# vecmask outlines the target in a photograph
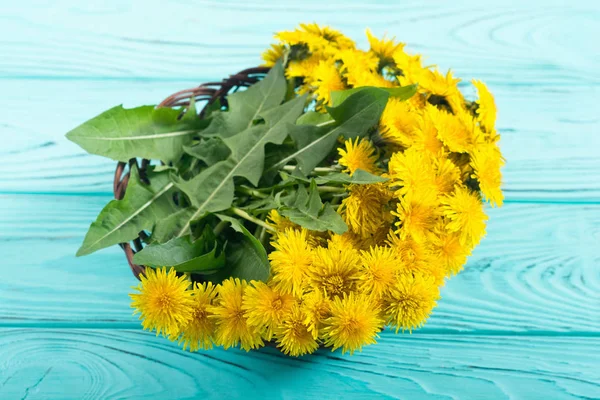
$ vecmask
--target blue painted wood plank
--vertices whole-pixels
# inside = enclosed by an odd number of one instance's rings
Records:
[[[53,6],[50,19],[44,7],[22,9],[20,4],[5,12],[0,25],[0,78],[4,100],[0,109],[0,135],[12,138],[0,153],[8,159],[0,168],[0,192],[109,192],[112,162],[86,155],[63,138],[65,132],[101,111],[122,101],[130,106],[157,102],[174,91],[215,79],[259,62],[258,53],[270,42],[273,31],[292,27],[302,20],[330,23],[365,45],[364,26],[371,26],[377,34],[388,31],[407,43],[409,49],[425,53],[427,62],[450,68],[466,81],[475,78],[486,80],[497,98],[499,113],[498,127],[504,138],[501,145],[508,162],[504,172],[507,199],[515,201],[600,201],[600,155],[600,124],[598,103],[590,100],[600,95],[597,45],[587,38],[600,36],[598,24],[590,23],[600,17],[599,2],[576,3],[516,2],[485,7],[479,2],[404,2],[398,5],[351,2],[324,5],[320,2],[289,3],[284,7],[270,2],[228,5],[215,2],[145,2],[128,6],[114,0],[97,7],[84,8],[67,2]],[[160,10],[167,6],[174,17],[162,22]],[[232,24],[231,6],[236,10],[238,23]],[[361,14],[360,22],[347,18],[356,12]],[[198,10],[212,18],[194,18]],[[434,20],[437,34],[427,34]],[[35,108],[37,118],[30,118],[30,110]]]
[[[30,3],[13,4],[3,9],[3,20],[0,26],[1,51],[11,57],[0,57],[0,76],[16,79],[34,77],[57,78],[92,78],[197,79],[205,74],[243,68],[258,61],[258,54],[272,38],[273,32],[290,28],[301,22],[313,21],[338,27],[362,45],[368,44],[363,30],[369,26],[379,35],[386,31],[407,43],[410,49],[425,53],[428,62],[454,69],[459,76],[475,76],[494,84],[536,86],[561,84],[566,88],[575,85],[584,87],[598,82],[598,48],[589,38],[600,36],[600,27],[596,23],[600,10],[598,1],[571,2],[534,0],[526,2],[506,1],[492,3],[475,0],[456,2],[437,1],[369,2],[354,0],[324,2],[316,0],[280,3],[272,1],[171,1],[151,0],[127,2],[111,0],[93,5],[67,1],[49,6],[45,1],[33,7]],[[170,18],[164,18],[164,8],[169,10]]]
[[[600,205],[508,204],[500,209],[488,209],[490,216],[488,235],[474,253],[463,272],[450,280],[442,290],[442,298],[424,331],[432,333],[463,332],[600,332],[600,256],[597,252],[600,227]],[[0,254],[4,255],[0,268],[0,326],[119,327],[140,327],[129,308],[128,292],[135,283],[120,248],[107,249],[83,258],[73,257],[90,223],[108,200],[109,196],[11,195],[0,197]]]
[[[600,393],[600,362],[594,353],[600,344],[600,337],[469,336],[412,334],[399,337],[383,332],[378,345],[370,346],[352,356],[345,356],[323,349],[311,356],[296,359],[283,356],[276,350],[267,348],[248,353],[238,350],[212,350],[192,354],[180,351],[175,344],[141,331],[116,330],[0,329],[0,345],[3,350],[0,369],[0,397],[4,399],[48,399],[111,399],[170,398],[295,399],[313,398],[324,399],[465,399],[593,399]]]
[[[476,0],[459,2],[428,1],[370,4],[356,1],[236,2],[147,0],[130,2],[111,0],[94,3],[32,1],[0,8],[0,154],[4,161],[0,168],[0,323],[0,379],[0,398],[220,398],[227,394],[233,398],[438,398],[442,399],[483,398],[598,398],[599,389],[600,259],[597,253],[600,212],[599,108],[594,99],[600,95],[599,48],[593,38],[600,36],[600,3],[552,1],[494,2],[493,7]],[[352,358],[324,352],[297,361],[283,357],[271,348],[250,354],[219,350],[193,355],[179,351],[175,345],[138,330],[115,330],[139,326],[129,311],[127,293],[134,282],[117,248],[77,260],[72,256],[89,223],[108,198],[104,196],[27,196],[7,193],[108,193],[113,163],[86,155],[61,137],[67,130],[119,101],[131,105],[157,102],[169,93],[256,64],[260,52],[276,30],[287,29],[304,20],[332,24],[366,45],[362,30],[369,25],[377,35],[388,31],[444,69],[451,67],[463,79],[482,78],[496,94],[503,151],[508,161],[505,171],[508,206],[491,212],[489,234],[470,260],[466,271],[446,284],[440,304],[427,327],[412,336],[383,333],[381,343]],[[74,327],[105,328],[82,330]]]

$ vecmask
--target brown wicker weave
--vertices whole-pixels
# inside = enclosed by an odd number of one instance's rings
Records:
[[[227,95],[238,90],[240,87],[247,87],[257,82],[269,71],[269,67],[257,67],[244,70],[227,78],[220,82],[212,82],[206,83],[194,88],[180,91],[171,95],[161,102],[157,107],[179,107],[189,105],[189,101],[193,97],[198,101],[207,101],[199,114],[202,118],[207,106],[212,104],[218,99],[222,105],[227,105]],[[122,199],[125,193],[129,179],[129,170],[134,164],[138,167],[142,181],[147,180],[145,173],[150,161],[146,159],[141,160],[141,166],[135,158],[126,163],[120,161],[117,165],[114,177],[113,187],[114,197],[118,200]],[[120,246],[124,251],[131,270],[135,277],[139,279],[139,275],[144,272],[144,266],[134,264],[133,259],[135,252],[140,251],[143,247],[143,240],[147,238],[146,232],[139,232],[139,237],[133,240],[133,246],[129,243],[121,243]],[[126,170],[127,163],[130,168]]]

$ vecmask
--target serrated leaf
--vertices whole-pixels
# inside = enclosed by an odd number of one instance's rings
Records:
[[[184,146],[184,151],[188,154],[199,159],[209,166],[228,158],[231,152],[228,146],[218,137],[212,137],[210,138],[202,139],[201,142],[193,146]]]
[[[246,210],[258,213],[267,212],[273,209],[278,207],[279,205],[276,200],[272,195],[267,198],[263,199],[259,199],[251,202],[242,207],[245,211]]]
[[[297,150],[273,166],[272,169],[281,168],[290,161],[295,159],[303,172],[307,175],[328,156],[334,148],[339,136],[349,139],[365,135],[371,127],[378,122],[389,97],[389,93],[379,88],[365,87],[358,90],[350,95],[342,104],[336,107],[328,107],[327,111],[335,120],[322,122],[316,125],[300,125],[290,126],[290,135],[296,143]],[[329,128],[335,124],[334,129]]]
[[[282,159],[293,153],[295,150],[293,143],[287,143],[285,142],[281,145],[274,145],[270,144],[265,147],[265,155],[264,172],[258,185],[265,187],[272,186],[275,182],[279,171],[270,168]]]
[[[262,243],[247,230],[240,221],[232,217],[222,214],[216,214],[221,220],[230,222],[232,227],[236,232],[228,242],[226,257],[226,266],[216,273],[206,278],[214,283],[220,283],[221,281],[230,277],[244,279],[248,281],[253,280],[257,280],[266,282],[270,273],[270,267],[266,251]]]
[[[287,136],[289,123],[295,122],[304,109],[304,97],[299,97],[278,107],[262,112],[261,116],[265,119],[265,124],[253,126],[231,137],[224,139],[224,143],[230,148],[231,153],[228,159],[210,166],[188,181],[172,175],[175,185],[189,197],[196,211],[191,218],[198,218],[209,212],[217,212],[231,207],[234,195],[234,177],[243,177],[256,186],[264,170],[264,148],[267,143],[281,144]],[[185,235],[186,227],[177,235]]]
[[[334,107],[326,107],[328,113],[340,124],[334,129],[338,129],[345,138],[353,138],[360,135],[379,121],[379,118],[383,111],[389,97],[389,92],[381,88],[371,87],[360,87],[339,105]]]
[[[333,208],[330,204],[323,205],[318,192],[316,183],[313,179],[309,192],[302,186],[298,188],[295,198],[291,197],[282,201],[288,205],[280,209],[281,214],[289,219],[293,222],[309,230],[324,231],[328,230],[338,234],[343,234],[348,228],[342,218]]]
[[[352,176],[345,173],[334,173],[322,176],[316,178],[316,183],[320,185],[323,184],[372,184],[385,182],[389,179],[379,176],[375,175],[361,169],[357,169]]]
[[[164,243],[174,238],[177,234],[190,219],[195,211],[193,208],[184,208],[186,209],[181,209],[170,215],[157,221],[152,231],[151,237],[151,241],[157,243]]]
[[[333,121],[332,117],[329,114],[312,111],[308,111],[299,118],[296,123],[298,125],[325,125]]]
[[[416,93],[418,85],[414,84],[401,87],[397,87],[389,88],[379,87],[378,89],[384,90],[388,92],[390,96],[402,101],[410,98]],[[331,98],[332,106],[334,107],[339,105],[345,100],[353,94],[361,90],[366,87],[361,87],[338,91],[331,91]]]
[[[219,283],[228,278],[238,278],[248,280],[246,281],[254,280],[266,282],[269,276],[269,264],[267,264],[261,254],[249,238],[237,232],[233,241],[228,242],[226,257],[226,266],[216,273],[205,277],[210,281],[214,283]]]
[[[304,174],[302,172],[298,166],[290,173],[289,173],[282,171],[281,170],[280,175],[285,183],[285,181],[293,181],[305,183],[309,184],[311,183],[311,179],[310,179]]]
[[[298,125],[290,128],[290,135],[296,143],[298,150],[284,159],[286,162],[277,164],[282,166],[295,159],[303,173],[308,174],[324,160],[331,152],[335,146],[338,138],[341,132],[335,128],[327,133],[328,128],[310,125]]]
[[[173,183],[169,181],[168,172],[154,173],[151,169],[148,171],[149,185],[144,184],[140,181],[138,170],[134,167],[131,171],[131,175],[125,195],[122,200],[112,200],[104,208],[90,227],[81,246],[77,252],[77,256],[83,256],[112,245],[129,241],[137,237],[140,231],[152,229],[156,222],[170,215],[177,210],[171,199],[173,192]]]
[[[259,254],[265,265],[268,271],[269,266],[267,254],[265,249],[261,242],[249,231],[245,227],[241,221],[233,217],[222,214],[214,214],[223,221],[227,221],[231,224],[231,228],[247,237],[252,243],[256,249],[258,255]]]
[[[183,146],[191,141],[193,136],[208,125],[208,121],[197,118],[183,118],[179,119],[180,111],[168,108],[161,108],[157,109],[153,106],[144,106],[125,110],[121,105],[110,109],[91,119],[67,133],[66,137],[90,153],[108,157],[115,160],[124,162],[137,157],[160,160],[166,163],[175,162],[180,158],[183,152]]]
[[[179,272],[188,272],[199,273],[219,269],[225,265],[225,253],[219,249],[217,242],[208,238],[201,238],[193,242],[189,234],[178,238],[174,238],[167,242],[162,244],[150,244],[134,255],[134,263],[154,267],[172,267]]]
[[[233,136],[242,131],[251,127],[256,119],[260,117],[262,113],[281,104],[284,100],[287,86],[281,63],[277,63],[271,69],[264,79],[249,87],[247,90],[234,93],[228,96],[229,111],[216,111],[212,113],[212,121],[208,128],[203,132],[203,135],[216,135],[223,138]]]

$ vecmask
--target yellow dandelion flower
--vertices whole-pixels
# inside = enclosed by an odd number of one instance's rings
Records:
[[[314,290],[304,295],[302,299],[302,303],[301,307],[305,318],[304,323],[307,327],[308,330],[315,339],[317,339],[323,326],[323,322],[329,315],[331,306],[330,301],[323,291],[319,290]]]
[[[393,145],[404,147],[410,147],[414,142],[416,137],[415,130],[418,114],[410,102],[400,100],[396,98],[390,98],[382,114],[380,121],[380,129],[381,137],[387,142]]]
[[[296,357],[312,353],[317,350],[318,346],[316,339],[311,333],[305,322],[305,316],[302,310],[297,303],[293,303],[290,309],[286,314],[278,328],[275,335],[278,346],[284,354]]]
[[[327,243],[330,238],[330,232],[326,231],[321,232],[319,231],[315,231],[307,230],[307,241],[309,245],[313,248],[320,247],[326,247]]]
[[[453,77],[451,71],[448,71],[444,77],[438,70],[422,69],[418,76],[418,80],[419,88],[424,90],[432,95],[443,97],[451,107],[453,111],[457,111],[462,107],[461,103],[463,99],[457,85],[461,80]]]
[[[323,291],[330,297],[347,293],[355,289],[360,272],[360,260],[358,251],[351,249],[347,249],[342,251],[335,249],[317,248],[314,252],[313,261],[309,269],[308,280],[313,290],[318,290]]]
[[[260,331],[249,326],[243,310],[243,298],[244,292],[248,285],[247,281],[236,278],[228,278],[221,283],[218,287],[218,296],[215,300],[213,306],[209,309],[212,314],[210,317],[214,319],[216,327],[214,337],[215,344],[223,346],[226,349],[239,345],[243,349],[247,351],[258,348],[264,345]]]
[[[359,286],[359,290],[364,293],[371,296],[376,299],[379,299],[386,295],[395,281],[396,275],[398,271],[398,260],[396,252],[392,249],[388,247],[381,247],[377,246],[369,249],[369,251],[362,251],[361,257],[362,265]]]
[[[302,293],[304,282],[313,257],[313,251],[307,241],[307,231],[303,229],[299,231],[288,229],[277,236],[277,240],[271,243],[276,250],[269,254],[269,259],[271,263],[271,267],[272,281],[275,289],[283,293],[290,293],[299,297]]]
[[[354,87],[356,83],[356,78],[366,71],[376,71],[378,66],[379,60],[375,54],[359,50],[347,50],[341,51],[336,55],[336,59],[342,61],[341,71],[346,77],[349,84]]]
[[[209,309],[217,294],[216,287],[210,282],[206,283],[195,283],[194,289],[191,291],[193,303],[192,307],[193,311],[192,317],[181,330],[181,335],[179,338],[179,343],[185,351],[189,346],[189,351],[194,352],[203,349],[212,349],[213,345],[213,335],[215,328],[215,324],[213,319],[209,317],[210,313]]]
[[[452,161],[452,163],[458,167],[460,171],[460,180],[464,182],[470,179],[470,178],[473,173],[473,169],[470,164],[471,158],[469,154],[465,153],[451,153],[447,155],[448,159]]]
[[[177,336],[181,328],[193,317],[193,303],[191,292],[187,290],[189,283],[185,276],[178,277],[174,269],[170,268],[168,274],[166,268],[159,268],[155,270],[151,268],[146,268],[145,273],[140,276],[141,281],[135,289],[140,293],[129,294],[132,300],[131,307],[135,309],[135,313],[140,313],[139,317],[145,330],[156,330],[157,335],[169,336],[173,341]]]
[[[358,242],[356,248],[362,250],[367,250],[375,246],[383,246],[387,238],[391,225],[387,223],[381,226],[377,231],[367,236],[358,238]],[[393,217],[393,216],[390,212],[390,216]]]
[[[424,325],[432,310],[436,305],[436,301],[439,297],[439,289],[433,277],[429,277],[419,274],[400,274],[386,301],[385,313],[388,325],[396,328],[396,333],[400,330],[409,330],[409,332]]]
[[[398,261],[398,268],[400,273],[410,273],[417,272],[425,274],[429,274],[430,266],[432,265],[430,251],[428,242],[415,241],[412,237],[401,238],[397,233],[390,233],[387,240],[387,244],[396,252]]]
[[[397,210],[391,213],[397,216],[400,220],[394,225],[398,226],[397,233],[399,233],[401,238],[411,237],[417,241],[424,241],[428,233],[432,231],[436,225],[438,219],[441,215],[438,202],[436,196],[431,196],[421,197],[409,194],[403,197],[397,206]]]
[[[502,177],[500,169],[504,162],[501,153],[494,143],[477,147],[473,152],[471,156],[471,164],[474,172],[472,177],[478,180],[480,188],[485,198],[489,201],[492,206],[502,206],[504,197],[501,189]]]
[[[438,227],[434,233],[430,235],[429,239],[431,244],[431,251],[433,258],[438,259],[446,272],[446,276],[451,276],[460,272],[465,264],[470,253],[470,247],[460,242],[460,234],[456,232],[448,232],[444,227]]]
[[[442,110],[438,110],[431,113],[431,115],[434,119],[433,122],[438,132],[438,137],[448,148],[451,152],[466,153],[471,151],[477,139],[474,130],[474,128],[464,112],[462,118],[446,112]]]
[[[344,234],[340,235],[333,235],[330,241],[331,244],[327,247],[336,247],[339,249],[343,249],[347,247],[359,250],[361,249],[361,237],[355,233],[351,230],[347,230]]]
[[[376,150],[368,139],[362,138],[356,138],[356,140],[349,139],[344,142],[345,149],[339,148],[338,152],[340,156],[339,160],[339,164],[345,167],[344,172],[348,172],[352,175],[357,169],[361,169],[371,173],[376,174],[380,172],[376,165],[377,161],[377,154]]]
[[[310,24],[299,24],[302,31],[321,37],[336,47],[340,49],[346,49],[355,47],[355,43],[350,39],[344,35],[339,31],[333,29],[328,26],[320,26],[314,22]]]
[[[315,68],[310,85],[316,88],[314,92],[316,93],[317,99],[327,105],[331,104],[331,91],[342,90],[346,88],[338,70],[332,62],[320,61],[317,67]]]
[[[316,68],[317,68],[320,62],[324,60],[320,54],[314,54],[309,57],[305,59],[301,60],[291,60],[288,64],[285,70],[285,74],[287,78],[292,78],[297,77],[304,78],[308,78],[312,79],[312,76],[314,76]]]
[[[306,45],[311,52],[328,51],[328,49],[331,45],[331,43],[317,32],[307,31],[303,29],[297,29],[293,31],[284,31],[278,32],[274,37],[281,42],[290,46],[297,45]]]
[[[331,308],[331,315],[326,321],[326,325],[323,330],[325,346],[331,346],[333,351],[342,347],[342,353],[348,352],[351,354],[357,350],[362,350],[362,346],[376,343],[376,338],[383,327],[384,321],[379,315],[380,311],[379,307],[371,301],[368,295],[351,293],[342,297],[337,297],[332,301]]]
[[[396,190],[396,196],[402,196],[409,193],[420,198],[424,198],[437,195],[436,174],[432,157],[429,153],[422,152],[414,148],[409,148],[407,151],[392,153],[388,166],[389,185]]]
[[[401,86],[413,84],[418,82],[418,78],[421,74],[423,69],[421,62],[421,56],[417,54],[418,55],[410,55],[401,49],[397,49],[392,56],[397,67],[402,71],[402,76],[399,78]]]
[[[431,105],[427,100],[426,96],[420,93],[416,93],[416,94],[407,100],[406,100],[417,112],[422,113],[427,105]],[[401,86],[405,86],[405,84],[401,84]]]
[[[377,246],[382,246],[385,244],[391,225],[391,221],[393,220],[393,216],[390,212],[389,216],[390,222],[381,225],[379,229],[373,233],[363,236],[352,231],[353,230],[349,230],[342,235],[346,241],[352,243],[352,247],[358,250],[368,250],[372,247]]]
[[[453,192],[456,185],[460,185],[461,172],[458,166],[440,152],[434,162],[435,174],[435,184],[438,194],[449,194]]]
[[[488,218],[483,209],[483,205],[479,197],[468,189],[458,186],[453,194],[441,199],[443,214],[449,221],[445,227],[451,232],[461,232],[461,243],[468,241],[474,245],[478,243],[485,234],[485,222]]]
[[[348,76],[350,82],[352,82],[352,87],[360,87],[369,86],[390,88],[392,87],[399,86],[395,82],[387,79],[385,77],[374,71],[368,70],[356,70],[353,74]]]
[[[292,229],[296,230],[301,228],[296,224],[287,218],[279,214],[277,210],[274,209],[269,212],[267,222],[269,225],[276,229],[277,233],[285,232],[288,229]]]
[[[496,120],[497,112],[495,101],[493,96],[484,83],[480,81],[474,80],[472,82],[477,90],[479,98],[477,102],[478,106],[476,113],[477,113],[477,119],[487,133],[493,133]]]
[[[342,217],[351,230],[362,237],[367,237],[376,232],[384,225],[391,223],[393,217],[390,212],[389,202],[393,196],[385,184],[367,184],[365,185],[350,185],[348,189],[350,195],[343,199],[340,210]]]
[[[327,248],[334,249],[341,251],[348,249],[355,249],[355,244],[353,238],[347,234],[348,232],[341,235],[337,234],[333,234],[327,242]]]
[[[417,115],[413,132],[413,146],[420,151],[426,151],[432,154],[437,154],[442,150],[443,146],[442,142],[438,139],[438,132],[430,113],[435,113],[437,110],[432,112],[432,108],[435,109],[435,106],[427,104],[423,113]]]
[[[284,54],[285,46],[278,44],[272,44],[269,49],[268,49],[262,53],[262,58],[264,61],[263,66],[271,67],[275,65],[277,62],[283,58]]]
[[[259,281],[252,281],[250,285],[246,288],[242,307],[245,311],[248,325],[261,331],[265,340],[269,341],[272,339],[275,329],[281,322],[284,316],[291,308],[295,301],[293,296],[289,294],[282,294],[268,286],[264,283]]]
[[[393,62],[395,53],[402,50],[406,44],[402,43],[397,43],[395,40],[395,36],[387,40],[385,36],[381,39],[374,37],[369,29],[367,29],[366,33],[370,46],[370,50],[377,55],[380,59],[382,64],[388,64]]]

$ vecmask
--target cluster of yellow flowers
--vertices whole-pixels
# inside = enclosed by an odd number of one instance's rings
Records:
[[[263,54],[267,66],[287,56],[286,76],[297,80],[298,92],[312,95],[319,111],[331,102],[331,91],[364,86],[393,87],[418,84],[418,93],[406,102],[390,98],[381,118],[378,132],[370,137],[340,142],[338,163],[349,175],[360,169],[387,178],[385,183],[346,186],[347,194],[337,209],[350,229],[342,235],[306,230],[272,210],[269,223],[277,230],[272,239],[271,276],[267,283],[229,278],[216,286],[210,283],[196,284],[190,291],[185,277],[177,277],[174,271],[148,269],[139,287],[140,293],[132,295],[133,305],[142,315],[144,328],[161,333],[193,351],[218,345],[227,348],[238,345],[247,351],[273,341],[287,355],[298,356],[314,352],[321,345],[351,353],[375,342],[378,333],[387,325],[398,331],[411,330],[423,325],[434,307],[445,279],[461,271],[467,257],[485,234],[484,198],[493,206],[502,204],[500,168],[503,164],[495,128],[496,110],[493,97],[482,82],[472,81],[478,92],[478,101],[467,101],[458,89],[459,80],[422,65],[420,56],[407,54],[403,44],[390,39],[377,39],[367,30],[370,50],[358,50],[354,42],[336,31],[311,24],[290,32],[281,32],[275,36],[281,42]]]

